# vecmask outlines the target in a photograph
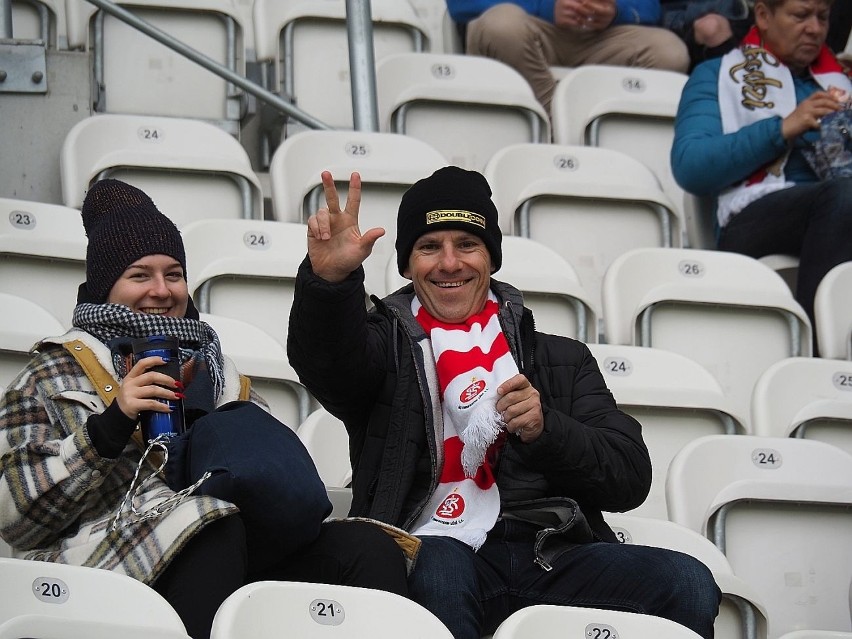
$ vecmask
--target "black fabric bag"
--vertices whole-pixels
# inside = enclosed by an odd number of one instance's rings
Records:
[[[167,442],[169,457],[165,468],[166,482],[175,492],[184,489],[202,478],[207,471],[210,475],[193,494],[213,496],[235,504],[239,509],[246,528],[249,570],[254,571],[273,565],[316,539],[323,521],[333,510],[324,485],[308,452],[294,431],[258,406],[248,401],[235,401],[223,405],[214,411],[196,420],[186,433]]]

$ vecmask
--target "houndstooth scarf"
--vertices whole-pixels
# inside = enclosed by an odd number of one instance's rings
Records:
[[[140,338],[155,335],[165,335],[178,338],[180,342],[180,362],[182,366],[188,362],[202,356],[214,387],[215,398],[220,397],[224,386],[224,362],[218,337],[213,329],[207,324],[198,320],[132,312],[126,305],[81,303],[75,307],[72,321],[74,326],[88,332],[105,344],[109,346],[112,341],[119,338]],[[127,361],[125,355],[113,349],[113,363],[120,380],[127,374]]]

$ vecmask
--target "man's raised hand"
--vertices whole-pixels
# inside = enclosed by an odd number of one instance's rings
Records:
[[[331,172],[324,171],[321,176],[327,206],[320,209],[308,219],[308,255],[315,274],[329,282],[340,282],[360,266],[371,253],[374,243],[386,233],[383,228],[375,227],[362,234],[358,225],[361,195],[361,184],[360,175],[356,172],[351,174],[347,199],[345,206],[341,211],[339,197]]]

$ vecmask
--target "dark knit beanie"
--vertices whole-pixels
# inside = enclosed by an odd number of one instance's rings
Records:
[[[483,174],[453,166],[448,166],[438,170],[428,177],[420,180],[410,187],[403,195],[398,212],[396,248],[399,274],[407,270],[410,254],[417,239],[426,232],[454,229],[470,232],[483,240],[489,252],[494,270],[498,270],[502,262],[502,234],[498,224],[498,212],[491,198],[491,189]]]
[[[137,188],[118,180],[106,179],[97,182],[89,189],[81,210],[83,223],[88,240],[86,260],[86,286],[89,300],[94,303],[104,303],[112,287],[128,266],[145,256],[159,254],[171,256],[180,263],[186,274],[186,261],[184,247],[180,233],[175,224],[159,211],[149,196]]]

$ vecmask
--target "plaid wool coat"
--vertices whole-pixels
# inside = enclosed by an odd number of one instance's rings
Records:
[[[190,497],[165,516],[141,523],[120,525],[114,532],[108,529],[129,487],[143,451],[131,440],[117,459],[102,458],[93,446],[86,424],[90,415],[105,411],[105,405],[81,367],[60,344],[77,339],[89,346],[105,369],[115,375],[108,347],[86,332],[73,329],[64,335],[37,343],[35,357],[7,388],[0,404],[0,535],[11,547],[15,557],[110,569],[149,584],[154,581],[183,546],[208,523],[237,511],[234,505],[211,497]],[[143,508],[155,505],[174,494],[158,477],[140,494],[139,505]],[[217,405],[237,399],[240,387],[238,371],[230,360],[225,358],[225,389]],[[143,477],[153,471],[152,465],[143,466]]]

